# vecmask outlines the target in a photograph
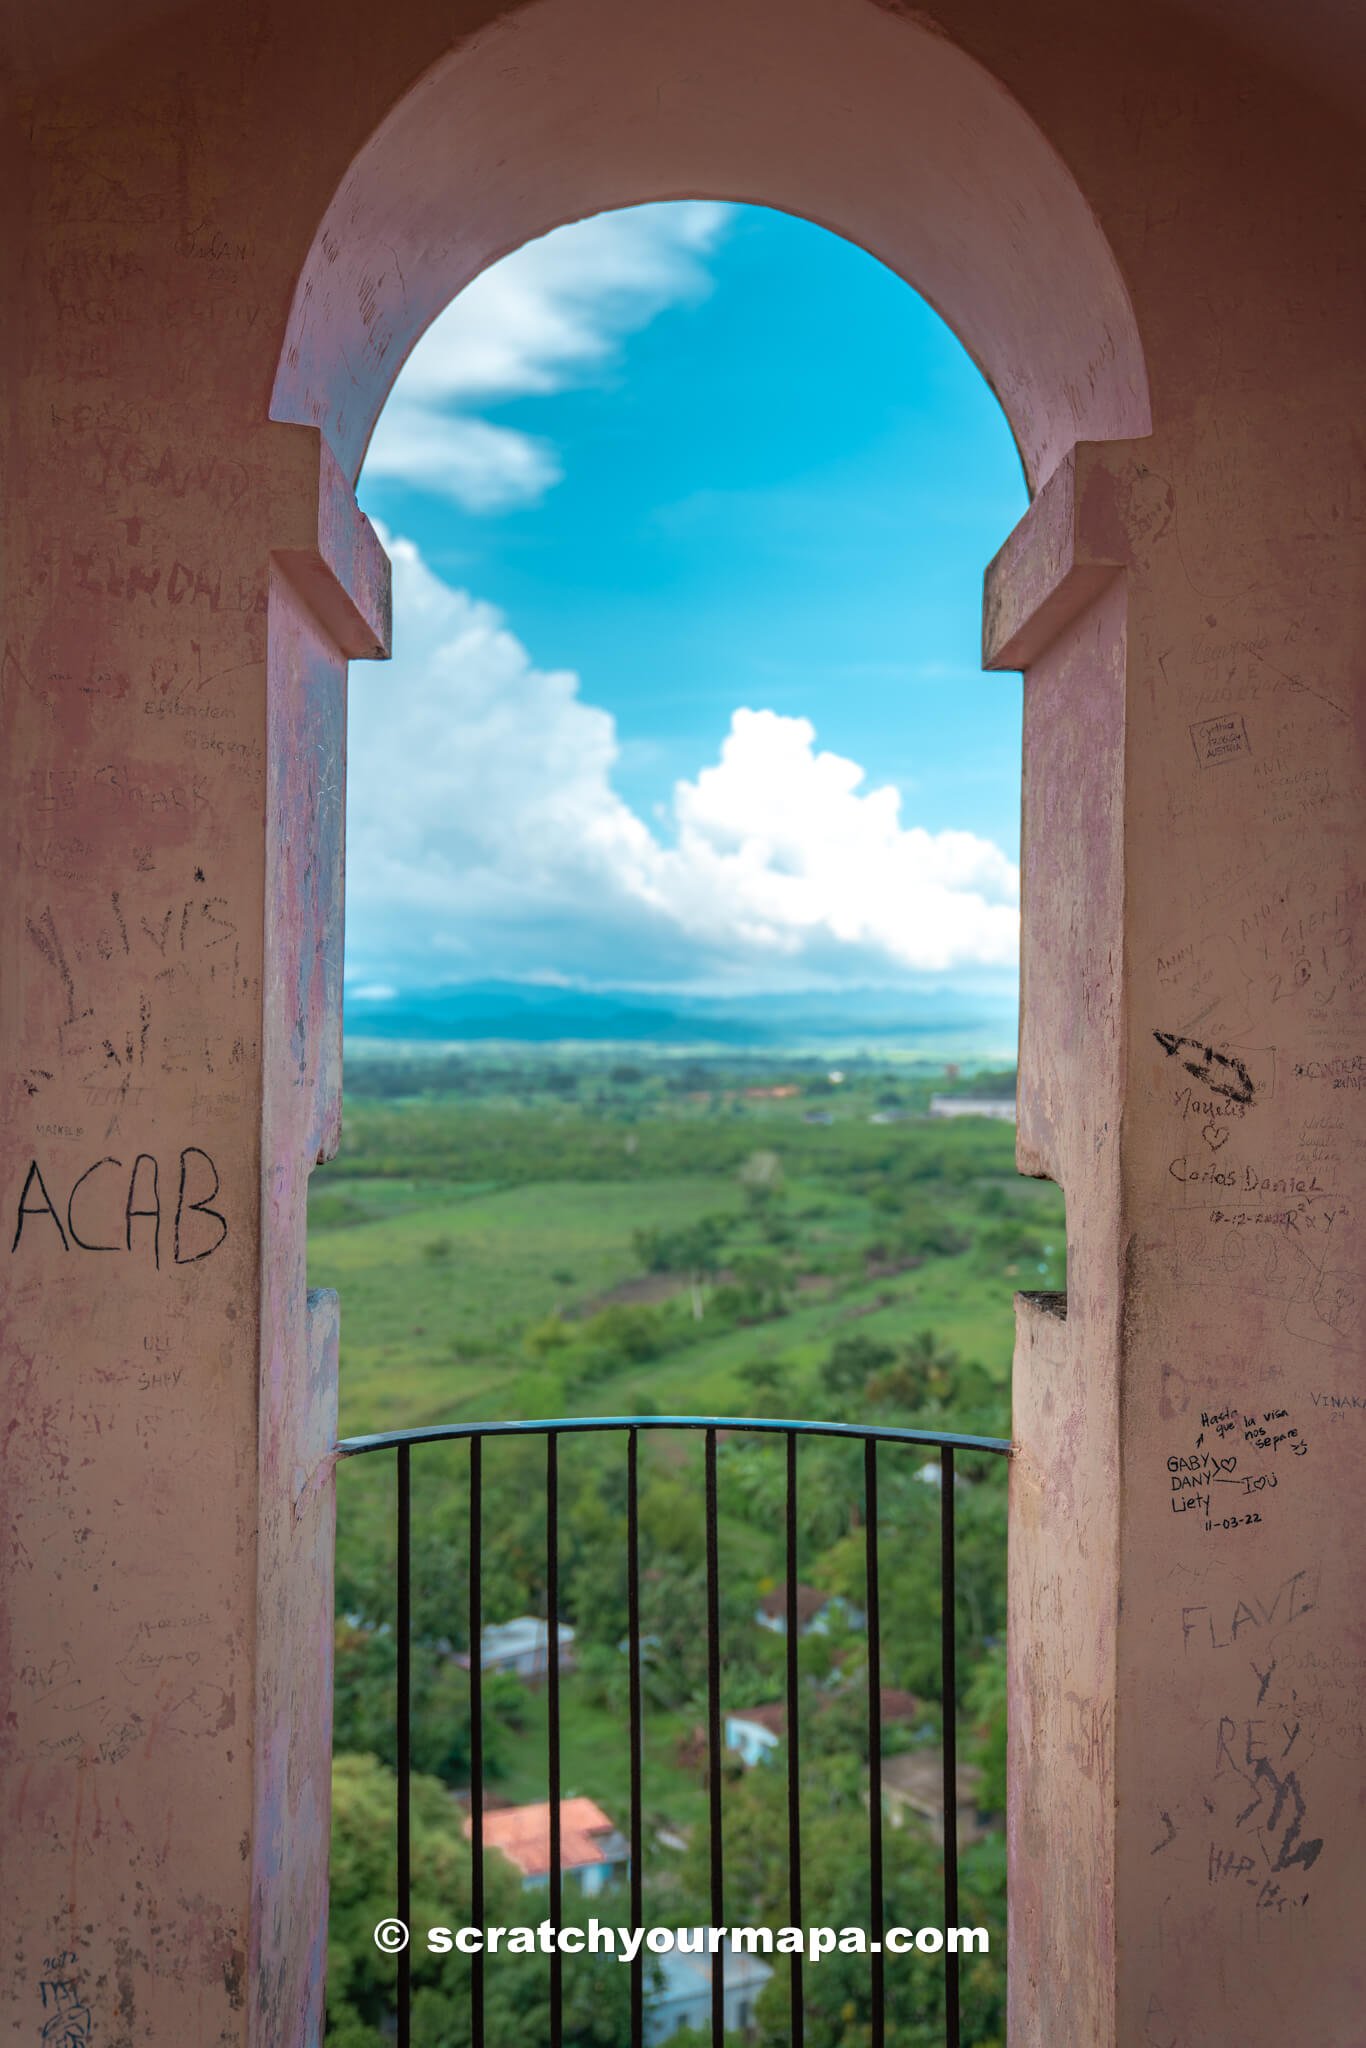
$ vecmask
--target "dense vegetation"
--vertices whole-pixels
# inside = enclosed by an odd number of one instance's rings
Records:
[[[342,1434],[446,1420],[624,1413],[809,1416],[1008,1436],[1012,1292],[1063,1285],[1064,1219],[1058,1190],[1016,1178],[1009,1123],[926,1117],[929,1093],[984,1088],[932,1067],[861,1060],[836,1077],[814,1061],[487,1052],[476,1056],[369,1060],[351,1067],[343,1151],[313,1182],[310,1279],[343,1293]],[[395,1967],[372,1947],[369,1929],[392,1908],[394,1712],[392,1459],[374,1456],[344,1466],[339,1481],[336,1766],[329,2035],[350,2048],[384,2040]],[[641,1439],[647,1922],[706,1922],[705,1544],[699,1439],[660,1432]],[[470,1893],[460,1799],[470,1769],[467,1649],[468,1483],[463,1446],[414,1453],[414,1591],[415,1925],[461,1923]],[[560,1445],[560,1618],[574,1626],[576,1669],[563,1680],[563,1786],[626,1820],[625,1461],[622,1438],[583,1435]],[[865,1640],[860,1628],[840,1625],[802,1639],[806,1920],[867,1924]],[[753,1621],[759,1599],[784,1576],[782,1440],[727,1433],[718,1453],[725,1708],[781,1698],[784,1643]],[[884,1731],[887,1750],[939,1740],[938,1491],[921,1477],[926,1453],[887,1445],[879,1454],[883,1683],[917,1695],[921,1713]],[[959,1740],[983,1771],[978,1803],[990,1813],[1003,1798],[1004,1461],[959,1459]],[[484,1621],[545,1613],[544,1446],[530,1439],[485,1448]],[[862,1452],[856,1444],[812,1439],[800,1457],[800,1579],[861,1606],[866,1578]],[[782,1926],[787,1916],[783,1772],[735,1767],[724,1786],[728,1918]],[[512,1804],[546,1797],[544,1694],[508,1676],[485,1684],[485,1759],[490,1794]],[[992,1831],[963,1860],[964,1918],[991,1927],[994,1953],[966,1967],[967,2039],[987,2043],[1003,2035],[1003,1847]],[[807,2039],[814,2048],[850,2048],[867,2040],[867,1961],[849,1955],[807,1970]],[[887,1833],[888,1922],[938,1923],[941,1857],[915,1823]],[[569,1967],[567,2041],[620,2048],[627,1972],[607,1961]],[[454,2048],[469,2038],[463,1965],[416,1952],[416,2042]],[[925,1958],[889,1966],[890,2043],[905,2048],[935,2041],[942,1974]],[[546,1963],[509,1958],[491,1978],[491,2044],[538,2038]],[[535,1920],[545,1908],[490,1858],[490,1918]],[[757,2040],[786,2040],[786,1974],[779,1969],[759,1999]],[[626,1924],[625,1898],[594,1902],[600,1919]]]

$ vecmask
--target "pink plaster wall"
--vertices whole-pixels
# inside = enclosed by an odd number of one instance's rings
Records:
[[[1352,1919],[1366,1884],[1366,1723],[1363,1695],[1362,1357],[1366,961],[1363,957],[1362,524],[1360,472],[1330,423],[1333,404],[1360,405],[1322,361],[1286,392],[1281,430],[1262,406],[1202,449],[1180,446],[1120,478],[1117,511],[1133,541],[1126,808],[1131,818],[1125,925],[1128,1008],[1124,1191],[1128,1270],[1121,1429],[1118,1803],[1134,1824],[1117,1841],[1117,1898],[1132,1922],[1120,1976],[1120,2035],[1170,2047],[1238,2020],[1263,2040],[1354,2041],[1366,2006],[1366,1955]],[[1201,1456],[1238,1461],[1213,1483],[1171,1461]]]
[[[1067,1187],[1073,1282],[1066,1320],[1022,1310],[1013,1506],[1012,2044],[1357,2043],[1366,1996],[1354,1902],[1363,1890],[1361,1403],[1363,884],[1360,128],[1344,110],[1343,40],[1314,9],[954,0],[921,14],[883,0],[707,0],[681,11],[559,0],[504,11],[404,0],[377,24],[362,0],[265,0],[240,11],[139,1],[67,37],[60,9],[19,3],[7,62],[0,231],[8,287],[0,563],[5,889],[0,941],[4,1238],[0,1440],[0,2018],[18,2041],[40,2032],[45,1984],[74,1985],[101,2042],[300,2043],[316,2037],[326,1774],[332,1312],[305,1297],[300,1240],[306,1171],[335,1131],[343,659],[384,643],[383,571],[344,491],[404,350],[452,289],[516,240],[594,206],[689,192],[784,204],[853,235],[935,298],[993,378],[1044,497],[993,576],[988,628],[1000,659],[1027,660],[1024,1161]],[[1173,1511],[1170,1465],[1234,1412],[1218,1452],[1270,1476],[1257,1524]],[[126,1175],[156,1158],[162,1218],[141,1217],[126,1244]],[[13,1226],[33,1159],[56,1208]],[[1282,1408],[1306,1450],[1261,1446],[1262,1416]]]
[[[1009,1531],[1010,1798],[1008,1816],[1011,1995],[1016,2039],[1103,2042],[1111,2038],[1119,1935],[1115,1881],[1116,1652],[1121,1558],[1119,1545],[1122,1240],[1124,780],[1127,645],[1125,580],[1111,568],[1098,598],[1076,568],[1090,538],[1080,499],[1085,458],[1057,473],[988,577],[988,615],[1018,636],[1034,620],[1051,620],[1053,632],[1034,651],[1025,692],[1019,1161],[1023,1170],[1059,1180],[1068,1194],[1068,1288],[1065,1296],[1018,1296]],[[1070,615],[1059,620],[1059,593],[1071,596]]]

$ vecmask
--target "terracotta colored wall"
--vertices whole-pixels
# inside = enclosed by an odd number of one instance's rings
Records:
[[[414,333],[482,262],[563,217],[644,197],[701,192],[790,206],[855,236],[931,294],[992,374],[1043,494],[991,577],[987,637],[998,661],[1027,661],[1024,1162],[1067,1186],[1073,1275],[1067,1319],[1022,1310],[1013,1563],[1013,2043],[1356,2042],[1366,2001],[1352,1901],[1362,1894],[1361,1537],[1352,1488],[1361,1453],[1362,750],[1360,135],[1343,111],[1350,49],[1314,8],[1238,10],[943,0],[933,20],[879,0],[716,0],[674,11],[545,0],[486,23],[479,8],[406,0],[376,23],[358,0],[226,10],[133,1],[63,33],[60,9],[16,10],[0,198],[7,301],[1,571],[6,888],[0,951],[5,1203],[0,1623],[2,2017],[36,2038],[58,1995],[86,2004],[99,2042],[302,2042],[316,2037],[326,1794],[333,1311],[305,1297],[300,1237],[306,1172],[335,1132],[343,661],[385,641],[383,566],[346,492],[372,419]],[[1171,1486],[1203,1451],[1237,1459],[1223,1491]],[[1208,1491],[1258,1523],[1172,1504]]]

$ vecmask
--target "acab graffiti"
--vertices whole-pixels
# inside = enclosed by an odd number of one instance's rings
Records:
[[[19,1194],[10,1253],[18,1253],[23,1245],[45,1242],[66,1252],[150,1252],[153,1265],[160,1270],[167,1235],[173,1265],[194,1264],[213,1255],[229,1236],[229,1223],[222,1210],[214,1206],[222,1188],[218,1169],[210,1154],[196,1145],[180,1149],[174,1201],[168,1188],[163,1198],[161,1168],[155,1155],[139,1152],[130,1164],[110,1155],[93,1161],[75,1178],[64,1200],[54,1174],[45,1175],[38,1159],[31,1159]]]

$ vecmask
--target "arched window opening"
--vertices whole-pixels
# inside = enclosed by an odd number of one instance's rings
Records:
[[[635,1430],[423,1445],[404,1474],[411,1607],[394,1607],[394,1473],[378,1458],[343,1473],[338,1512],[332,2031],[383,2026],[416,1984],[432,2015],[482,2000],[492,2043],[541,2024],[545,1969],[515,1957],[376,1965],[367,1933],[394,1893],[363,1852],[402,1777],[415,1893],[453,1866],[464,1920],[574,1916],[637,1924],[783,1924],[796,1909],[791,1856],[763,1871],[761,1843],[804,1819],[807,1920],[942,1925],[945,1830],[957,1843],[963,1917],[992,1929],[994,1960],[967,1973],[962,2040],[990,2040],[1004,2026],[1004,1461],[898,1441],[897,1430],[1007,1439],[1014,1294],[1064,1287],[1062,1191],[1014,1173],[1020,745],[1019,679],[979,672],[980,570],[1027,505],[1008,424],[962,347],[924,301],[862,250],[809,223],[761,208],[681,201],[598,215],[528,244],[475,279],[419,341],[377,424],[359,490],[394,559],[394,663],[352,677],[349,747],[346,1121],[340,1153],[311,1183],[310,1277],[342,1293],[341,1435],[558,1418],[638,1418]],[[911,1991],[873,1956],[825,1977],[724,1952],[726,2025],[781,2024],[795,1995],[818,2034],[827,2006],[908,2015],[956,2040],[957,1965]],[[613,1975],[556,1957],[549,1984],[574,2042],[628,2040],[633,1999],[650,2038],[711,2023],[711,1967],[680,1957]],[[663,1415],[753,1418],[763,1429],[678,1436],[648,1425]],[[956,1531],[953,1647],[943,1633],[945,1507]],[[461,1837],[483,1840],[483,1898]],[[791,1417],[837,1433],[782,1437]]]

